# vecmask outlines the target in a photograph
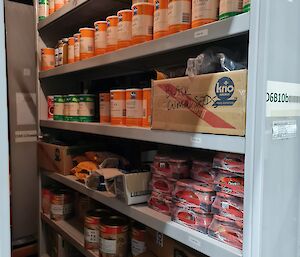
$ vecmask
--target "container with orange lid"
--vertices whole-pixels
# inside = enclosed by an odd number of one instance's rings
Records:
[[[107,44],[107,22],[105,21],[98,21],[94,23],[95,29],[95,55],[98,55],[103,54],[106,52]]]
[[[145,252],[146,252],[146,226],[138,222],[134,222],[132,226],[131,233],[131,252],[133,256],[137,256]]]
[[[222,242],[242,250],[243,246],[243,232],[242,228],[238,227],[235,221],[215,214],[212,222],[208,229],[208,235]]]
[[[213,215],[209,213],[205,213],[203,212],[199,209],[187,206],[186,204],[182,203],[178,203],[174,204],[172,211],[172,220],[175,222],[191,228],[195,230],[199,231],[205,234],[207,234],[208,228],[211,223],[213,219]]]
[[[110,121],[110,93],[100,93],[99,96],[99,102],[100,112],[99,110],[100,116],[100,123],[109,123]]]
[[[142,125],[143,107],[143,93],[142,89],[127,89],[126,92],[126,125],[129,126],[140,126]]]
[[[107,26],[107,45],[106,52],[110,52],[115,50],[117,49],[118,41],[118,16],[114,15],[106,18]]]
[[[82,60],[90,58],[94,56],[95,48],[95,40],[94,42],[95,34],[95,29],[93,28],[82,28],[79,30],[80,34],[80,60]]]
[[[55,67],[55,49],[53,48],[42,48],[41,51],[41,70],[44,71],[52,69]]]
[[[105,257],[127,257],[128,243],[128,229],[129,231],[128,221],[124,218],[117,216],[112,216],[108,218],[102,218],[100,226],[100,256]]]
[[[160,38],[164,36],[168,35],[169,28],[168,25],[168,6],[169,0],[156,0],[154,12],[154,26],[153,30],[154,30],[153,38],[156,39]]]
[[[49,0],[49,15],[53,14],[55,10],[55,0]]]
[[[97,210],[92,210],[87,212],[85,217],[84,226],[84,237],[85,249],[92,250],[98,250],[99,248],[99,228],[102,219],[107,218],[110,216],[109,211],[105,209],[95,209]]]
[[[154,5],[150,3],[137,3],[132,6],[133,13],[132,26],[132,40],[133,44],[136,44],[152,40],[153,38],[153,21],[154,9]]]
[[[126,91],[124,90],[111,90],[110,93],[110,111],[111,121],[111,125],[125,125],[126,123]]]
[[[181,180],[177,181],[175,189],[173,192],[173,196],[176,202],[181,202],[185,203],[189,206],[193,207],[197,207],[201,209],[202,211],[206,212],[210,212],[211,210],[211,206],[215,198],[215,193],[213,190],[212,186],[204,183],[196,182],[190,179],[184,179],[186,180]]]
[[[80,33],[76,33],[75,35],[74,33],[74,60],[75,62],[80,61]]]
[[[63,7],[65,3],[64,0],[54,0],[55,10],[56,11]]]
[[[219,0],[208,0],[210,1],[204,0],[192,0],[192,28],[193,28],[216,21],[217,19],[218,21]]]
[[[119,10],[117,14],[118,18],[118,30],[117,34],[118,40],[118,49],[130,46],[132,43],[132,19],[133,13],[132,15],[132,10],[121,10],[120,12]]]
[[[68,63],[73,63],[75,62],[74,47],[75,42],[74,37],[69,37],[68,42]]]
[[[150,127],[151,125],[151,106],[152,92],[151,88],[144,88],[143,91],[143,111],[142,126],[145,127]]]
[[[168,9],[168,16],[169,32],[170,34],[186,30],[190,28],[191,26],[191,11],[192,13],[191,6],[191,1],[193,0],[169,0]]]

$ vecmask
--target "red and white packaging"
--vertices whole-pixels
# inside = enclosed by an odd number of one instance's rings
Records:
[[[212,163],[210,162],[202,161],[198,160],[194,160],[190,174],[191,174],[191,178],[197,181],[210,184],[213,184],[215,178],[217,174],[217,171],[212,169]]]
[[[54,106],[54,96],[47,96],[48,108],[48,120],[53,120]]]
[[[174,178],[179,179],[189,178],[190,176],[190,168],[188,160],[184,159],[175,159],[175,158],[169,160],[170,176]]]
[[[215,169],[219,169],[224,170],[229,172],[238,174],[243,176],[244,174],[244,155],[227,153],[219,153],[214,157],[213,164],[213,168]]]
[[[186,204],[187,205],[194,207],[200,208],[202,211],[206,212],[210,212],[211,210],[211,206],[213,202],[215,197],[215,193],[213,190],[212,185],[210,185],[194,181],[189,179],[184,179],[186,180],[181,180],[177,181],[175,189],[173,193],[174,200],[177,202],[181,202]]]
[[[231,195],[244,198],[244,178],[228,172],[222,170],[220,172],[215,179],[214,184],[214,189],[216,192],[220,192]]]
[[[243,242],[243,233],[242,229],[236,226],[235,221],[232,220],[218,215],[214,215],[214,218],[211,224],[208,229],[208,235],[222,242],[242,250]]]
[[[172,220],[177,223],[184,225],[193,229],[201,232],[207,234],[207,230],[212,221],[213,217],[213,215],[212,214],[204,213],[201,209],[197,208],[194,208],[190,207],[183,203],[176,203],[173,207],[172,216]]]
[[[148,206],[154,210],[166,215],[171,216],[172,208],[173,207],[172,198],[170,197],[162,197],[162,195],[161,194],[154,191],[153,191],[148,201]]]
[[[232,219],[236,221],[241,222],[243,221],[243,199],[241,198],[222,193],[218,192],[216,197],[212,205],[211,210],[213,214],[215,214],[228,218]],[[240,222],[239,225],[240,227]]]
[[[177,179],[169,178],[155,174],[153,174],[152,179],[151,185],[153,190],[162,194],[171,196],[176,184]]]
[[[169,161],[169,156],[160,155],[156,155],[154,158],[153,165],[153,172],[160,175],[164,176],[168,176],[169,172],[170,174]]]

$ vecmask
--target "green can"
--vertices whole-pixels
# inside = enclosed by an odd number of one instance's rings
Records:
[[[53,119],[56,120],[64,120],[64,106],[65,100],[64,96],[60,95],[55,95],[54,98],[54,110]]]
[[[69,118],[69,110],[68,97],[69,99],[68,95],[64,95],[66,96],[63,96],[64,100],[64,121],[69,121],[68,116]]]
[[[247,12],[250,11],[250,4],[251,0],[243,0],[243,12]]]
[[[38,17],[40,21],[44,19],[49,16],[49,0],[39,0],[38,15],[40,16]]]
[[[79,121],[82,122],[90,122],[94,121],[95,117],[95,109],[96,95],[88,94],[83,94],[78,96],[79,98]]]
[[[67,105],[68,113],[67,120],[75,122],[75,121],[79,121],[79,97],[76,95],[68,95],[66,99],[67,99]]]
[[[243,9],[243,0],[220,0],[219,14],[219,18],[220,20],[228,18],[239,14],[242,13]]]

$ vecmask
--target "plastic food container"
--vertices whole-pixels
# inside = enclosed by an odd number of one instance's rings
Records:
[[[169,31],[168,24],[168,0],[156,0],[154,12],[154,33],[153,35],[154,39],[157,39],[165,36],[168,35],[168,29]]]
[[[132,17],[133,15],[132,10],[122,10],[117,13],[118,19],[118,30],[117,34],[118,38],[118,49],[130,46],[132,43]]]
[[[193,229],[201,232],[207,234],[207,232],[208,228],[211,223],[213,218],[213,214],[203,213],[201,209],[193,208],[191,208],[187,206],[183,203],[176,203],[173,207],[172,216],[172,220],[177,223],[184,225]]]
[[[173,192],[173,196],[175,201],[185,203],[193,207],[197,207],[204,211],[205,212],[210,212],[211,210],[211,206],[213,202],[215,197],[215,193],[210,185],[207,184],[194,182],[193,180],[187,179],[183,180],[177,181],[175,189]]]
[[[93,28],[82,28],[79,30],[80,34],[80,60],[82,60],[90,58],[94,56],[95,48],[95,29]]]
[[[169,160],[170,174],[171,177],[179,179],[188,178],[190,174],[190,167],[188,161],[184,159],[171,159]]]
[[[75,62],[81,61],[80,60],[80,33],[76,33],[75,35],[74,33],[74,58]]]
[[[176,179],[169,178],[155,174],[153,174],[152,181],[152,189],[163,194],[166,194],[171,196],[176,184]]]
[[[212,170],[212,163],[210,162],[202,161],[198,160],[194,160],[193,163],[190,174],[191,174],[191,178],[197,181],[210,184],[213,184],[215,177],[217,173],[215,170]]]
[[[94,23],[95,29],[95,55],[98,55],[103,54],[106,52],[107,44],[107,22],[105,21],[98,21]]]
[[[54,68],[55,66],[55,49],[53,48],[42,48],[41,51],[41,69],[42,71],[46,71]]]
[[[124,90],[111,90],[110,93],[110,109],[111,125],[125,125],[126,123],[126,91]]]
[[[215,169],[219,169],[224,170],[229,172],[238,174],[242,176],[244,175],[244,155],[237,154],[223,153],[219,153],[214,157],[213,164],[213,168]]]
[[[169,0],[168,9],[168,15],[169,33],[171,34],[186,30],[190,28],[191,26],[191,0]]]
[[[74,48],[75,42],[74,37],[69,37],[68,42],[68,63],[74,63],[75,61],[75,52]]]
[[[129,126],[142,126],[143,108],[143,93],[142,89],[126,89],[126,125]]]
[[[144,88],[143,91],[143,111],[142,126],[145,127],[150,127],[151,125],[151,103],[152,94],[151,96],[152,90],[151,88]]]
[[[217,195],[212,205],[211,211],[215,214],[232,219],[236,221],[243,221],[243,199],[241,198],[222,193],[217,193]]]
[[[118,39],[118,16],[114,15],[106,18],[107,26],[107,45],[106,52],[111,52],[117,49]]]
[[[219,17],[220,20],[234,16],[240,14],[243,10],[243,0],[220,0]]]
[[[208,235],[222,242],[242,250],[243,242],[243,230],[236,226],[235,221],[229,219],[218,215],[214,215],[214,218],[211,224],[208,229]]]
[[[244,178],[225,171],[221,171],[215,179],[214,184],[214,190],[218,192],[220,192],[239,197],[244,197]]]
[[[154,169],[153,170],[154,173],[161,175],[166,176],[170,173],[169,162],[169,156],[161,155],[156,155],[154,158],[153,165]]]
[[[160,194],[153,192],[148,202],[149,207],[156,211],[157,211],[166,215],[171,216],[172,208],[173,204],[170,198],[169,199],[160,197]]]
[[[212,0],[208,1],[206,0],[198,0],[196,1],[192,1],[192,28],[193,28],[207,24],[215,21],[218,20],[219,0]]]

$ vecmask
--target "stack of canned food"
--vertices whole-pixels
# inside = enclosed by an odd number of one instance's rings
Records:
[[[95,110],[96,96],[91,94],[81,94],[77,95],[71,94],[69,95],[60,95],[48,96],[48,119],[53,119],[59,121],[72,121],[87,122],[91,122],[95,120]]]
[[[55,12],[61,8],[71,0],[39,0],[39,4],[38,15],[39,20],[43,20],[44,19]]]
[[[93,28],[80,28],[79,32],[70,37],[59,40],[55,48],[43,48],[41,54],[41,70],[45,71],[65,64],[72,63],[90,58],[96,55],[107,53],[126,47],[166,36],[175,33],[207,24],[218,20],[227,18],[250,10],[250,0],[213,0],[209,1],[205,0],[194,1],[190,0],[156,0],[154,5],[153,0],[140,0],[134,1],[131,9],[121,10],[115,15],[109,16],[104,21],[96,21]],[[47,0],[40,0],[40,10],[47,10]],[[39,17],[45,17],[42,13]]]
[[[153,191],[148,203],[151,208],[164,214],[172,216],[172,220],[178,223],[209,235],[223,242],[238,248],[242,250],[243,238],[243,207],[244,185],[244,156],[236,154],[217,153],[214,158],[213,162],[196,159],[191,162],[188,158],[173,158],[166,155],[157,155],[154,160],[152,167],[153,174],[151,185]]]

